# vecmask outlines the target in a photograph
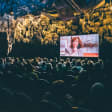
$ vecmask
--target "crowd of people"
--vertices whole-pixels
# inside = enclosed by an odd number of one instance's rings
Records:
[[[111,75],[112,71],[111,70],[111,66],[112,64],[110,60],[105,60],[98,58],[56,58],[58,57],[50,58],[43,58],[39,57],[31,59],[23,58],[18,58],[9,57],[5,58],[0,58],[0,111],[3,112],[20,112],[18,111],[25,112],[60,112],[103,112],[110,111],[111,107],[111,98],[112,100],[111,91]]]
[[[112,82],[112,72],[111,67],[112,65],[110,52],[112,47],[111,40],[108,40],[107,37],[111,38],[112,34],[111,30],[112,28],[112,13],[111,8],[108,3],[107,5],[86,14],[82,18],[77,18],[76,20],[60,21],[56,21],[49,18],[44,14],[42,14],[39,16],[28,15],[18,18],[13,21],[9,21],[9,27],[12,23],[13,36],[15,41],[14,47],[10,46],[12,50],[11,54],[8,56],[46,56],[44,57],[29,58],[17,57],[8,57],[0,58],[0,112],[62,112],[106,112],[110,111],[111,112],[112,96],[111,86]],[[50,56],[58,56],[59,52],[59,41],[61,35],[65,36],[70,35],[89,34],[91,33],[99,33],[100,37],[101,46],[100,47],[102,57],[108,59],[94,58],[62,58],[58,57],[50,58],[46,58]],[[0,23],[2,27],[0,29],[4,31],[7,27],[8,23],[6,21],[2,22],[2,20]],[[5,49],[7,50],[7,48],[3,48],[3,46],[1,46],[2,51],[6,54]],[[73,51],[78,50],[78,49],[73,49]],[[73,48],[78,48],[78,46]]]

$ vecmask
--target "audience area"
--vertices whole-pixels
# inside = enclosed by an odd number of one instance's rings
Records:
[[[111,75],[112,73],[111,68],[112,64],[110,60],[97,58],[56,58],[58,57],[50,58],[43,58],[39,57],[31,59],[29,59],[8,57],[6,58],[1,58],[0,61],[0,111],[3,112],[58,112],[107,112],[111,110],[112,99],[111,92],[112,87],[111,86],[112,82]]]

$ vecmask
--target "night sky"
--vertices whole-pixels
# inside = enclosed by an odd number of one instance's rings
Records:
[[[37,11],[41,11],[45,8],[51,8],[52,4],[57,0],[0,0],[0,15],[4,15],[6,13],[10,13],[12,11],[14,12],[14,16],[18,16],[25,15],[29,13],[33,13],[32,14],[36,12]],[[82,6],[87,7],[88,7],[90,3],[95,1],[97,0],[75,0],[76,2],[79,6],[80,7],[84,7]]]

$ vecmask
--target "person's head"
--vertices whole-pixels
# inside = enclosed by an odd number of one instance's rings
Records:
[[[105,91],[105,85],[103,83],[99,82],[95,82],[91,87],[89,91],[91,92],[89,92],[90,96],[89,101],[90,99],[89,103],[91,108],[92,109],[96,112],[104,112],[105,110],[106,108],[107,110],[105,102],[107,98]]]
[[[71,40],[71,46],[69,47],[74,48],[78,48],[78,49],[82,47],[83,47],[82,42],[79,37],[72,37]]]

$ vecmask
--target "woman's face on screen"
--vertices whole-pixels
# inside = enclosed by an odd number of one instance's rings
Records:
[[[78,40],[79,39],[77,39],[73,41],[73,48],[77,48],[79,43]]]

